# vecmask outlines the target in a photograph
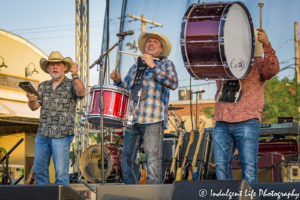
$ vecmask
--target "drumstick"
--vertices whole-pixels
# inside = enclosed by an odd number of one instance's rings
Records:
[[[81,47],[77,55],[77,58],[75,62],[78,63],[79,57],[80,54],[83,47],[83,45],[81,45]]]
[[[259,2],[258,4],[260,8],[260,28],[262,28],[262,8],[264,5],[264,3],[263,2]]]
[[[127,52],[117,50],[117,52],[123,53],[135,56],[141,56],[141,55]],[[152,58],[155,60],[160,60],[157,58]]]
[[[80,54],[83,47],[83,45],[81,45],[81,47],[77,55],[77,59],[76,59],[75,63],[78,63],[79,57]],[[77,74],[79,74],[79,70],[78,69]]]
[[[116,77],[116,73],[118,66],[119,65],[122,54],[120,54],[120,55],[115,68],[115,75]]]

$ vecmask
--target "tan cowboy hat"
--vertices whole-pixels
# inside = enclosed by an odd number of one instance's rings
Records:
[[[69,67],[67,69],[65,72],[66,73],[68,73],[70,70],[73,64],[73,63],[72,59],[68,57],[64,58],[59,51],[53,51],[50,53],[50,57],[49,55],[48,60],[44,58],[41,58],[40,62],[40,66],[42,70],[46,73],[49,73],[46,68],[46,66],[47,66],[49,62],[62,62]]]
[[[160,56],[168,57],[171,51],[172,46],[169,40],[165,35],[161,34],[157,33],[159,32],[154,32],[150,33],[142,32],[139,37],[138,40],[138,45],[139,49],[142,53],[143,55],[145,52],[145,44],[148,38],[153,38],[158,39],[161,43],[163,47],[163,50]]]
[[[263,45],[259,40],[258,42],[258,32],[254,27],[255,42],[255,46],[254,57],[261,57],[264,52]]]

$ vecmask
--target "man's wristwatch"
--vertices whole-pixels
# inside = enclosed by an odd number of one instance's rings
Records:
[[[73,80],[76,79],[80,78],[78,76],[77,74],[75,78],[73,76]]]

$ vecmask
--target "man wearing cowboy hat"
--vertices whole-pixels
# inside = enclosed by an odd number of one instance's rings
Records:
[[[216,81],[217,87],[217,91],[215,99],[218,100],[215,105],[215,112],[214,119],[216,122],[213,132],[213,144],[214,158],[216,166],[216,174],[218,180],[225,180],[233,178],[231,167],[231,163],[233,159],[234,150],[237,148],[239,155],[239,160],[241,164],[242,174],[241,178],[246,180],[249,183],[253,183],[258,182],[258,161],[257,156],[259,145],[259,141],[261,114],[264,104],[264,87],[265,81],[270,79],[279,72],[279,63],[274,51],[268,39],[266,32],[261,28],[255,30],[255,44],[254,63],[246,79],[234,81],[229,80],[223,82],[219,80]],[[232,91],[234,85],[241,88],[241,95],[235,96],[237,93]],[[223,92],[218,95],[221,88],[223,88]],[[234,103],[235,97],[238,98],[236,103]],[[264,52],[264,58],[261,56]],[[235,91],[239,91],[238,87]]]
[[[164,129],[167,129],[168,105],[170,89],[175,90],[178,85],[178,77],[173,63],[167,57],[171,51],[171,44],[169,40],[166,36],[156,32],[150,33],[144,32],[140,34],[138,41],[139,50],[142,52],[142,56],[138,58],[138,62],[131,67],[123,82],[119,72],[112,72],[111,79],[115,81],[115,85],[119,86],[131,91],[132,95],[133,105],[136,109],[132,110],[134,117],[134,125],[126,129],[124,138],[122,156],[122,170],[125,184],[139,184],[138,168],[135,162],[137,152],[143,143],[146,156],[147,175],[146,184],[158,184],[162,182],[162,152]],[[159,58],[159,60],[153,60],[153,58]]]
[[[31,110],[36,110],[41,106],[40,115],[40,123],[35,142],[35,156],[33,168],[36,184],[50,184],[49,179],[49,166],[51,157],[52,155],[55,169],[55,184],[61,184],[69,186],[69,153],[70,145],[73,139],[74,131],[74,124],[76,104],[78,100],[82,98],[85,94],[85,88],[82,82],[77,75],[78,67],[78,63],[73,63],[72,59],[68,57],[64,58],[58,51],[52,51],[48,59],[42,58],[40,61],[40,67],[45,73],[49,73],[52,78],[51,80],[40,83],[37,90],[39,97],[33,94],[27,93],[28,103]],[[73,80],[67,78],[64,74],[70,72]]]

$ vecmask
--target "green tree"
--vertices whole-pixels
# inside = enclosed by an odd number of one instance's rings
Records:
[[[293,80],[286,78],[279,80],[277,76],[265,82],[265,102],[264,107],[262,113],[262,123],[264,124],[277,123],[278,117],[283,116],[293,116],[294,120],[299,121],[299,114],[298,110],[299,104],[299,98],[297,94],[300,94],[300,85],[296,84],[295,79]]]
[[[204,113],[206,117],[206,118],[211,119],[209,118],[213,118],[214,114],[214,107],[210,106],[206,106],[202,108],[201,111],[204,112]]]

